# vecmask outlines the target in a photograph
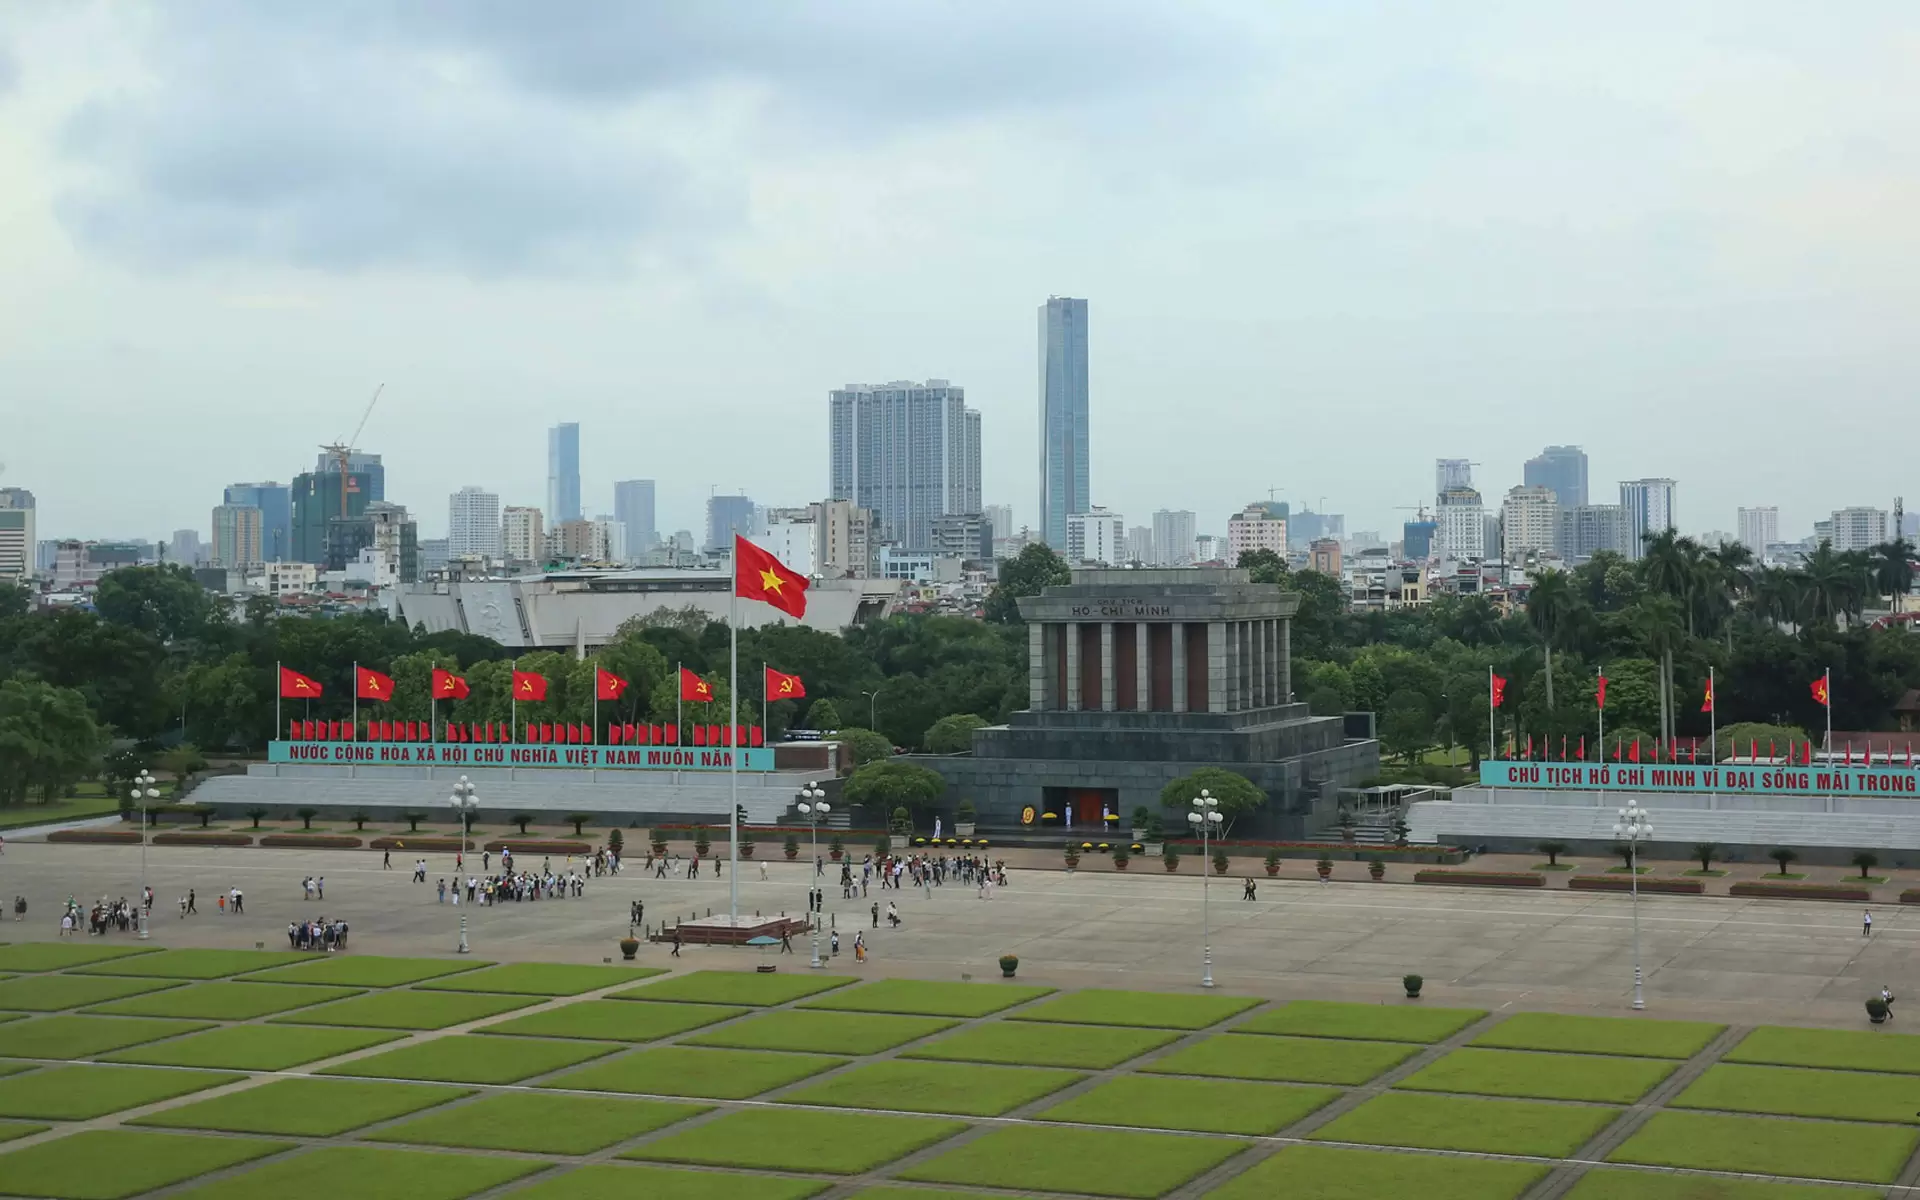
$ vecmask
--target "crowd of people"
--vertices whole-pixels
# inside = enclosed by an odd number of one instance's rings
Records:
[[[79,902],[71,895],[67,898],[60,924],[61,937],[74,935],[84,927],[89,936],[103,936],[115,932],[125,933],[138,931],[142,911],[151,915],[152,894],[150,887],[142,894],[142,903],[139,907],[124,897],[112,900],[104,896],[83,911]],[[16,905],[17,910],[24,913],[24,903]]]
[[[348,936],[348,923],[343,919],[332,919],[322,916],[316,920],[290,922],[287,929],[290,946],[293,950],[331,953],[345,950]]]

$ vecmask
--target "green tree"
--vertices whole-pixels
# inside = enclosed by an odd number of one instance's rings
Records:
[[[935,754],[952,754],[971,751],[973,731],[988,725],[985,720],[970,712],[946,716],[935,722],[928,730],[925,740],[926,751]]]
[[[1173,820],[1176,826],[1185,826],[1185,810],[1191,809],[1192,802],[1203,789],[1218,802],[1218,809],[1223,819],[1221,834],[1229,832],[1236,820],[1262,807],[1267,799],[1266,794],[1244,776],[1222,768],[1203,767],[1164,785],[1159,799],[1163,807],[1183,811]]]
[[[888,812],[903,807],[916,815],[934,806],[946,792],[946,780],[936,772],[914,764],[892,761],[876,761],[862,766],[845,781],[842,794],[848,803]]]
[[[830,699],[823,698],[812,703],[807,710],[807,722],[809,728],[825,732],[839,729],[843,722],[838,710]]]
[[[871,730],[852,727],[840,730],[837,736],[850,746],[856,768],[892,757],[893,746],[890,740],[883,735]]]
[[[989,595],[985,607],[986,621],[1003,624],[1013,624],[1021,621],[1017,602],[1019,598],[1037,595],[1047,586],[1065,585],[1071,581],[1071,573],[1065,561],[1049,547],[1039,542],[1032,542],[1025,546],[1015,558],[999,563],[999,581]]]
[[[1433,744],[1433,719],[1424,696],[1409,690],[1394,692],[1389,699],[1381,731],[1386,748],[1409,762],[1417,761],[1422,752]]]
[[[190,570],[181,564],[122,567],[100,576],[94,605],[103,620],[152,634],[165,644],[205,635],[213,609],[210,595],[196,582]]]
[[[1546,683],[1546,701],[1549,711],[1554,708],[1552,652],[1555,646],[1564,636],[1573,619],[1577,602],[1570,578],[1564,571],[1551,570],[1541,572],[1534,580],[1526,601],[1526,614],[1529,623],[1540,640],[1543,652]]]
[[[54,801],[95,768],[105,740],[80,692],[29,679],[10,679],[0,684],[0,805],[20,805],[36,790],[44,802]]]

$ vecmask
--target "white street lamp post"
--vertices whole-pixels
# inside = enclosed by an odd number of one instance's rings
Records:
[[[471,815],[477,811],[478,803],[475,786],[466,775],[461,775],[453,786],[449,804],[459,815],[462,829],[461,852],[454,882],[455,902],[458,906],[461,883],[459,871],[465,869],[465,859],[468,852],[468,829]],[[465,954],[470,952],[466,910],[462,908],[459,919],[459,940],[456,953]]]
[[[147,833],[148,811],[153,801],[157,800],[160,794],[156,786],[157,780],[148,770],[142,769],[134,779],[130,796],[141,811],[141,888],[139,900],[138,939],[145,940],[150,937],[149,918],[147,868]]]
[[[823,967],[820,949],[816,890],[819,886],[817,834],[819,821],[830,814],[832,808],[823,800],[824,790],[816,783],[809,783],[799,790],[800,801],[796,806],[798,812],[809,820],[811,831],[811,864],[817,869],[810,876],[808,915],[810,928],[811,968],[818,969]]]
[[[1613,828],[1615,836],[1629,847],[1629,869],[1632,897],[1633,949],[1634,972],[1632,1006],[1633,1010],[1644,1010],[1643,982],[1637,902],[1638,846],[1652,838],[1649,812],[1638,806],[1637,800],[1630,798],[1627,807],[1618,810],[1618,818]]]
[[[1187,815],[1187,821],[1198,829],[1203,843],[1202,862],[1203,884],[1203,976],[1200,985],[1207,988],[1213,987],[1210,939],[1210,918],[1208,888],[1211,869],[1210,858],[1210,835],[1224,821],[1218,810],[1218,801],[1204,787],[1193,801],[1193,808]]]

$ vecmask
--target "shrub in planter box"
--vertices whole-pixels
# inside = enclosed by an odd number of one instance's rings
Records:
[[[1271,849],[1266,856],[1264,862],[1266,873],[1270,876],[1277,876],[1281,859],[1277,849]]]
[[[1871,888],[1857,885],[1754,881],[1735,882],[1729,890],[1729,894],[1738,897],[1756,897],[1836,900],[1863,903],[1871,901]]]
[[[1064,861],[1067,868],[1071,870],[1076,869],[1081,859],[1081,855],[1078,848],[1069,846],[1064,854]]]
[[[828,853],[830,859],[836,862],[840,861],[844,855],[844,846],[840,838],[835,837],[830,841]]]
[[[799,850],[799,842],[797,836],[793,834],[787,834],[783,842],[783,854],[786,859],[793,860],[797,857]]]
[[[1573,890],[1591,890],[1617,892],[1631,892],[1636,884],[1632,876],[1601,875],[1597,876],[1575,876],[1568,880],[1568,887]],[[1704,894],[1704,883],[1699,879],[1641,878],[1638,882],[1638,891],[1667,894]]]
[[[1900,904],[1920,904],[1920,889],[1907,889],[1902,891],[1899,897]]]
[[[1181,857],[1174,846],[1169,844],[1163,848],[1161,856],[1165,870],[1170,873],[1177,871]]]
[[[258,841],[258,845],[268,848],[360,848],[363,839],[347,835],[310,834],[264,834]]]
[[[187,846],[199,845],[220,846],[245,846],[253,844],[252,835],[241,833],[220,833],[216,832],[196,833],[174,832],[157,834],[152,839],[153,844]]]
[[[1229,860],[1225,851],[1218,849],[1214,851],[1212,860],[1216,875],[1226,875],[1229,868]]]
[[[586,855],[592,853],[592,848],[588,843],[565,840],[507,838],[491,840],[485,843],[482,848],[496,853],[502,850],[510,850],[513,854],[574,855]],[[460,844],[459,839],[448,839],[456,850]]]
[[[1889,1017],[1891,1011],[1890,1007],[1882,998],[1875,996],[1865,1001],[1865,1006],[1872,1023],[1877,1024],[1885,1023]]]
[[[461,839],[430,836],[393,835],[373,838],[369,844],[370,848],[383,851],[396,849],[426,852],[456,852],[462,849]]]
[[[1379,882],[1384,878],[1385,870],[1385,862],[1379,855],[1369,856],[1367,868],[1370,877],[1374,882]]]
[[[1115,847],[1112,852],[1112,857],[1115,868],[1122,871],[1126,870],[1129,860],[1129,851],[1124,847]]]
[[[630,936],[621,939],[618,943],[624,960],[633,960],[636,956],[640,944],[637,939]]]
[[[1423,985],[1423,977],[1417,974],[1408,974],[1403,977],[1403,987],[1408,998],[1419,998]]]
[[[1523,887],[1542,887],[1546,884],[1544,874],[1529,872],[1503,872],[1443,869],[1424,869],[1415,873],[1415,882],[1477,886]]]
[[[132,830],[88,829],[58,830],[47,835],[47,842],[95,844],[139,844],[143,838],[139,831]]]
[[[1324,880],[1329,878],[1333,869],[1333,863],[1330,858],[1323,856],[1316,861],[1316,872],[1319,877]]]
[[[1014,978],[1019,962],[1018,956],[1006,954],[999,957],[998,962],[1004,978]]]

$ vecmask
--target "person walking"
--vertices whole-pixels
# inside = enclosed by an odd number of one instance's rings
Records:
[[[1872,930],[1873,918],[1870,910],[1863,910],[1863,918],[1862,937],[1870,936]]]
[[[879,926],[879,906],[876,900],[871,906],[872,928],[877,930]]]
[[[1247,877],[1244,882],[1243,895],[1243,900],[1252,901],[1256,900],[1256,886],[1253,877]]]
[[[387,870],[391,869],[391,852],[389,848],[388,850],[383,851],[382,869]]]
[[[236,886],[231,889],[231,894],[232,914],[239,915],[243,913],[243,895],[241,889]]]
[[[671,956],[674,957],[681,957],[682,938],[677,924],[673,930]]]
[[[190,915],[197,915],[196,898],[196,893],[194,889],[190,888],[186,902],[186,912]]]
[[[324,901],[324,894],[325,880],[323,875],[316,878],[316,893],[318,901]]]
[[[836,928],[831,932],[830,941],[831,952],[830,956],[837,956],[840,949],[840,936]]]

